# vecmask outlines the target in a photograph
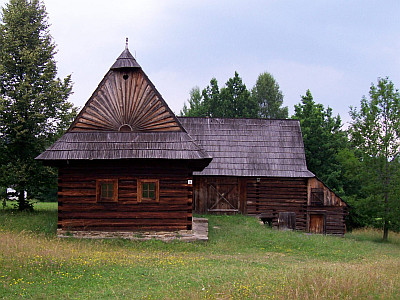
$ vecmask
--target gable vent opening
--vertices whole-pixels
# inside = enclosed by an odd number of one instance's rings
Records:
[[[124,124],[119,127],[119,131],[124,132],[129,132],[133,131],[132,127],[128,124]]]

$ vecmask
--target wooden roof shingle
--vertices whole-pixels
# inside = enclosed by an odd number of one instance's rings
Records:
[[[238,119],[208,118],[191,118],[179,117],[178,119],[192,137],[214,160],[201,172],[194,173],[195,175],[212,176],[253,176],[284,177],[313,177],[314,175],[307,169],[303,141],[299,122],[295,120]]]

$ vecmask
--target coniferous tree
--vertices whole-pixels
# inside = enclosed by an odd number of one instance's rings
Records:
[[[220,90],[216,78],[212,78],[210,81],[210,85],[203,89],[202,93],[204,110],[203,108],[202,112],[202,116],[207,117],[222,117],[224,113],[223,103],[222,103],[220,95]]]
[[[337,156],[340,150],[346,146],[347,139],[345,134],[341,129],[341,120],[340,116],[332,116],[332,108],[325,109],[323,105],[314,102],[311,92],[307,90],[306,95],[302,97],[301,103],[295,106],[295,114],[291,117],[300,121],[303,138],[308,169],[312,172],[337,193],[342,194],[343,190],[341,179],[341,168]]]
[[[0,173],[1,185],[14,188],[17,192],[18,198],[18,208],[22,210],[32,208],[28,198],[43,192],[55,183],[55,171],[45,167],[33,159],[38,155],[63,132],[76,114],[76,110],[67,100],[71,92],[72,84],[69,76],[62,80],[56,77],[57,73],[56,63],[54,59],[55,51],[55,45],[49,33],[49,26],[47,20],[47,15],[44,4],[37,0],[11,0],[2,10],[0,26],[0,104],[2,109],[0,113],[1,163]]]
[[[209,85],[203,89],[200,96],[199,88],[193,88],[190,93],[190,99],[188,100],[189,108],[185,103],[181,113],[182,116],[202,117],[236,118],[254,118],[258,117],[258,110],[256,101],[250,97],[250,93],[236,71],[235,76],[227,81],[224,87],[220,89],[216,79],[212,78]]]
[[[180,113],[181,116],[192,117],[200,117],[205,115],[206,113],[206,109],[204,105],[203,104],[203,99],[199,87],[195,87],[191,89],[190,94],[190,99],[189,97],[188,102],[189,108],[184,102],[184,106]]]
[[[283,103],[283,95],[278,84],[273,76],[269,72],[265,72],[259,75],[255,85],[251,91],[251,96],[258,105],[258,115],[260,118],[279,119],[284,119],[288,118],[288,107],[282,107]]]
[[[258,116],[257,102],[252,98],[250,97],[250,93],[247,89],[245,85],[237,72],[236,71],[234,77],[229,79],[221,90],[220,94],[222,106],[224,110],[221,117],[232,118],[257,118]]]

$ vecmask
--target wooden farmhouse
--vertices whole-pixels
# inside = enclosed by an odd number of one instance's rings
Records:
[[[58,168],[58,228],[62,231],[167,231],[192,230],[192,211],[200,214],[219,213],[239,213],[257,216],[274,227],[301,230],[318,233],[345,234],[346,204],[307,170],[303,143],[299,122],[295,120],[192,118],[177,118],[127,48],[117,59],[65,134],[37,158],[47,164]]]
[[[63,230],[91,230],[114,231],[156,230],[190,230],[192,226],[192,189],[193,171],[200,171],[211,162],[211,157],[196,144],[177,119],[129,51],[125,49],[112,66],[68,130],[60,139],[37,158],[58,167],[58,227]]]

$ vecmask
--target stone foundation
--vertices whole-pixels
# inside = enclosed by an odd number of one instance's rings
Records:
[[[191,242],[196,241],[208,241],[208,220],[205,218],[197,218],[193,217],[192,230],[183,230],[171,232],[161,231],[149,231],[127,232],[117,232],[95,231],[70,231],[59,229],[57,231],[57,236],[61,238],[70,238],[68,237],[79,238],[105,239],[112,238],[120,238],[134,240],[138,240],[142,241],[154,239],[164,241],[166,242],[174,240],[179,240]]]

